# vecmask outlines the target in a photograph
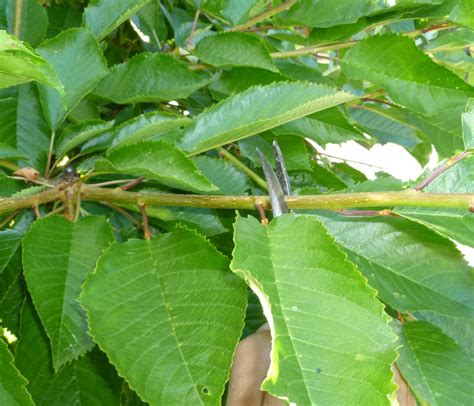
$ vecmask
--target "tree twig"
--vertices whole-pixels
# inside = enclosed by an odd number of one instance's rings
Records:
[[[146,178],[143,176],[141,176],[136,179],[135,179],[123,186],[121,186],[121,190],[128,190],[132,188],[142,182]]]
[[[233,27],[228,31],[235,31],[244,30],[279,13],[284,11],[290,8],[297,3],[297,0],[289,0],[275,7],[271,8],[264,12],[250,19],[246,23]]]
[[[423,189],[442,174],[447,170],[471,154],[471,151],[464,151],[452,157],[445,162],[418,184],[414,188],[414,190],[419,191],[423,190]]]
[[[224,148],[220,147],[218,149],[219,155],[225,158],[231,162],[245,173],[262,189],[266,191],[268,190],[267,184],[265,180],[263,179],[257,174],[245,165],[238,159],[228,151]]]
[[[144,203],[140,203],[139,206],[142,218],[143,223],[144,237],[146,240],[150,240],[152,235],[149,226],[148,217],[146,211],[146,206]]]
[[[474,193],[420,193],[412,189],[401,191],[385,192],[341,193],[314,195],[292,196],[286,196],[285,199],[290,209],[315,209],[319,208],[328,209],[359,208],[405,206],[462,208],[467,210],[474,207]],[[211,195],[164,194],[124,191],[117,189],[100,188],[88,185],[81,185],[81,200],[91,201],[134,204],[138,205],[143,204],[152,206],[189,207],[227,209],[247,209],[254,210],[256,202],[266,209],[270,209],[270,202],[268,196],[233,196]],[[20,209],[29,208],[34,204],[43,204],[57,200],[65,200],[65,188],[56,187],[36,194],[7,198],[0,198],[0,214],[6,213]]]

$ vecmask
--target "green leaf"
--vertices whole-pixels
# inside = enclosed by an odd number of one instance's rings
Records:
[[[454,22],[465,26],[469,28],[474,30],[474,0],[460,0],[456,7],[452,10],[450,14],[449,19]]]
[[[289,23],[306,25],[312,27],[329,27],[342,24],[355,23],[361,17],[382,10],[387,7],[383,2],[369,2],[365,0],[347,0],[339,1],[336,8],[332,0],[303,0],[298,2],[282,17]]]
[[[33,46],[35,46],[44,39],[48,25],[48,19],[46,9],[35,0],[7,0],[6,12],[7,24],[9,32],[14,33],[17,37]],[[19,13],[15,10],[21,9]]]
[[[345,73],[351,78],[369,80],[375,84],[383,87],[394,101],[414,110],[424,115],[431,116],[448,109],[454,116],[460,107],[464,108],[468,98],[474,94],[474,90],[461,79],[446,69],[438,65],[416,47],[410,38],[393,35],[384,35],[371,37],[359,43],[348,51],[343,60],[342,66]]]
[[[368,286],[366,280],[345,257],[320,223],[311,217],[288,214],[274,219],[266,228],[253,218],[238,218],[235,227],[235,245],[231,269],[243,278],[259,297],[272,331],[273,344],[270,369],[262,385],[263,389],[297,404],[389,404],[396,386],[391,381],[390,367],[395,358],[395,337],[387,324],[388,318],[383,311],[383,307],[375,298],[376,292]],[[357,375],[357,385],[353,384]]]
[[[65,91],[65,105],[58,92],[43,85],[39,86],[40,95],[47,122],[51,129],[55,130],[68,114],[81,100],[84,96],[90,92],[107,73],[107,65],[97,42],[91,33],[85,28],[74,28],[63,32],[53,38],[42,43],[37,50],[40,55],[50,62],[57,72],[64,85]]]
[[[25,159],[26,157],[22,154],[15,148],[10,146],[10,145],[0,142],[0,159],[13,160],[21,159]]]
[[[462,115],[463,136],[464,144],[465,149],[474,149],[474,99],[469,99],[466,110]]]
[[[35,222],[26,236],[23,245],[23,262],[25,276],[30,294],[51,342],[53,364],[56,371],[67,362],[75,359],[89,350],[93,347],[93,343],[87,332],[87,321],[83,310],[76,301],[81,289],[82,284],[89,273],[93,270],[98,257],[113,239],[111,228],[103,218],[97,217],[86,217],[74,223],[63,217],[55,216],[49,216]]]
[[[147,208],[147,215],[150,217],[156,217],[162,219],[167,223],[164,226],[165,229],[173,230],[177,227],[182,227],[183,225],[202,234],[207,237],[210,237],[222,234],[229,231],[223,224],[216,210],[202,208],[184,207],[171,207],[167,208]]]
[[[47,30],[46,37],[49,38],[53,37],[57,35],[61,32],[70,28],[79,27],[82,23],[82,15],[81,10],[76,8],[74,5],[56,4],[49,4],[46,10],[48,15],[49,24]]]
[[[436,208],[408,207],[400,207],[395,209],[398,214],[424,225],[434,230],[445,237],[451,238],[463,244],[474,247],[473,231],[474,229],[474,216],[470,211],[462,209]],[[474,193],[474,157],[468,157],[442,174],[431,183],[424,188],[425,192],[452,193]]]
[[[425,227],[402,218],[353,218],[324,214],[320,218],[330,233],[348,254],[349,258],[355,263],[368,279],[370,284],[378,290],[380,299],[402,313],[411,312],[417,319],[428,321],[440,327],[444,333],[455,339],[471,354],[474,349],[474,338],[472,334],[474,323],[472,319],[474,304],[472,293],[474,286],[474,275],[453,243]]]
[[[123,244],[114,244],[100,259],[95,273],[88,278],[80,299],[88,314],[92,335],[106,353],[119,372],[142,399],[153,404],[178,405],[219,404],[229,372],[232,356],[243,326],[246,298],[246,287],[228,271],[228,260],[214,249],[205,239],[190,231],[182,229],[165,235],[161,235],[150,241],[130,240]]]
[[[179,149],[169,144],[158,141],[143,141],[138,143],[117,148],[113,150],[108,154],[107,158],[96,162],[95,166],[97,170],[112,173],[122,173],[139,176],[143,176],[147,178],[156,180],[170,187],[195,192],[212,192],[218,190],[196,167],[190,159]]]
[[[397,365],[411,389],[420,401],[424,401],[433,406],[458,404],[468,405],[474,403],[474,387],[472,376],[474,365],[472,360],[452,339],[445,335],[436,327],[427,322],[417,321],[405,323],[399,327],[399,335],[401,347]]]
[[[449,71],[433,62],[429,57],[419,50],[410,38],[393,35],[382,35],[368,38],[350,49],[346,54],[343,60],[343,70],[352,78],[369,80],[378,85],[383,86],[393,100],[423,114],[431,116],[443,110],[457,108],[463,103],[463,109],[469,96],[474,94],[473,88]]]
[[[112,143],[110,150],[120,146],[136,143],[136,142],[160,135],[171,130],[179,128],[188,125],[192,120],[184,116],[155,111],[142,114],[123,123],[114,131]]]
[[[18,192],[22,189],[22,185],[16,180],[2,173],[0,173],[0,197],[8,197]]]
[[[14,37],[6,33],[6,31],[0,30],[0,88],[3,88],[33,81],[36,81],[51,86],[59,92],[63,92],[63,86],[57,74],[51,65],[26,44],[18,40]]]
[[[110,129],[114,123],[113,121],[93,120],[88,120],[74,126],[68,126],[60,135],[56,149],[56,151],[59,156],[63,156],[68,152],[81,144],[94,137]]]
[[[237,32],[227,32],[205,37],[198,44],[195,53],[203,62],[218,67],[232,67],[237,66],[259,68],[277,72],[279,71],[274,64],[265,43],[261,38],[254,34]]]
[[[229,195],[245,195],[250,186],[247,176],[233,165],[223,159],[218,159],[205,156],[200,156],[193,159],[193,161],[202,173],[215,185],[219,187],[220,194]]]
[[[157,53],[143,53],[135,56],[125,63],[113,66],[108,76],[104,78],[93,93],[99,96],[120,104],[144,102],[155,102],[163,100],[173,100],[185,98],[198,89],[206,85],[208,81],[190,70],[185,63],[169,55]]]
[[[350,117],[362,126],[367,133],[383,143],[387,143],[392,142],[403,146],[410,150],[423,141],[417,135],[417,129],[412,125],[405,124],[402,110],[397,107],[392,107],[388,108],[371,105],[365,105],[361,108],[356,108],[351,110]]]
[[[336,89],[313,83],[298,83],[277,83],[265,86],[254,87],[214,105],[196,117],[193,124],[186,130],[181,143],[183,149],[195,154],[265,131],[301,117],[354,99],[353,95]]]
[[[84,21],[86,25],[98,39],[101,39],[115,29],[143,7],[151,0],[111,0],[95,0],[88,5],[84,11]]]
[[[272,130],[276,135],[290,134],[312,139],[322,146],[328,143],[341,143],[350,140],[366,140],[361,132],[349,123],[346,117],[338,108],[334,107],[287,123]]]
[[[233,69],[223,71],[218,79],[212,81],[208,87],[212,92],[214,97],[218,99],[218,100],[232,94],[242,92],[255,85],[264,85],[276,82],[285,82],[291,79],[281,74],[258,68],[233,68]]]
[[[17,367],[29,382],[27,387],[34,401],[37,406],[68,405],[86,406],[97,405],[118,406],[119,404],[121,382],[114,369],[108,362],[105,355],[96,349],[89,352],[84,356],[64,366],[55,373],[52,365],[49,342],[33,306],[30,301],[26,301],[23,307],[21,315],[21,327],[15,355],[15,363]]]
[[[270,1],[268,0],[227,0],[223,2],[222,7],[220,11],[222,15],[230,21],[234,25],[240,24],[246,22],[250,18],[263,11]]]
[[[168,29],[162,12],[160,8],[160,0],[152,0],[152,1],[139,10],[131,19],[145,35],[149,36],[150,40],[157,48],[161,48],[162,44],[161,41],[165,40],[168,36]]]
[[[26,388],[28,382],[19,372],[13,364],[13,357],[8,348],[6,342],[2,339],[0,339],[0,364],[2,367],[0,370],[0,403],[4,405],[18,406],[29,405],[34,405],[30,395]]]

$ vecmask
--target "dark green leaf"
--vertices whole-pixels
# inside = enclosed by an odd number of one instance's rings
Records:
[[[95,0],[90,3],[84,11],[84,21],[86,25],[98,39],[101,39],[120,25],[144,6],[151,1],[149,0],[122,0],[118,1],[102,0]]]
[[[85,28],[74,28],[63,32],[57,36],[43,43],[37,50],[56,70],[64,85],[65,91],[65,105],[58,92],[43,85],[39,86],[41,100],[46,119],[51,129],[55,130],[73,108],[79,103],[81,99],[95,87],[102,77],[107,74],[107,66],[97,42],[91,33]]]
[[[474,342],[472,334],[474,324],[472,317],[474,307],[472,292],[474,285],[474,275],[453,243],[423,226],[401,218],[354,218],[325,214],[320,217],[330,233],[346,251],[353,262],[357,264],[369,281],[378,291],[381,299],[400,312],[411,312],[417,319],[429,321],[442,329],[444,333],[455,339],[469,352],[474,351]]]
[[[246,195],[250,185],[247,176],[230,163],[222,159],[211,158],[204,156],[194,158],[193,161],[196,165],[213,184],[219,187],[220,194],[228,195]]]
[[[361,108],[352,109],[350,113],[351,118],[358,122],[368,134],[376,138],[382,143],[392,142],[403,146],[410,150],[423,141],[417,135],[417,129],[412,125],[407,124],[402,111],[398,107],[384,108],[372,105],[365,105]]]
[[[269,372],[262,386],[264,390],[298,404],[350,404],[354,401],[358,404],[389,404],[395,388],[391,380],[390,367],[395,357],[395,337],[387,323],[388,319],[381,304],[375,298],[376,292],[368,286],[366,280],[345,257],[320,223],[311,217],[288,214],[274,219],[266,228],[253,218],[238,218],[235,227],[235,245],[231,269],[243,278],[259,296],[272,332],[273,342]],[[354,376],[358,377],[354,386]]]
[[[219,404],[229,371],[233,353],[242,329],[246,299],[246,290],[243,284],[229,272],[227,259],[216,251],[207,241],[193,232],[181,229],[149,241],[131,240],[126,243],[113,245],[100,259],[96,271],[86,282],[80,301],[87,310],[92,334],[121,374],[141,398],[153,404]]]
[[[441,330],[427,322],[417,321],[405,323],[398,328],[401,347],[397,365],[411,389],[419,400],[434,406],[443,405],[452,405],[456,404],[467,405],[474,403],[474,386],[472,377],[474,368],[474,364],[471,358],[450,338],[443,334]]]
[[[193,163],[182,151],[175,147],[160,141],[143,141],[138,143],[116,148],[109,153],[106,160],[105,159],[95,162],[96,170],[113,173],[122,173],[139,176],[144,176],[150,179],[154,179],[168,186],[193,192],[212,192],[218,190],[197,168]]]
[[[154,102],[162,100],[174,100],[187,97],[196,90],[206,85],[208,81],[197,74],[189,70],[186,64],[169,55],[156,53],[143,53],[131,58],[128,62],[112,67],[108,76],[104,78],[94,92],[99,96],[121,104],[144,102]]]
[[[16,348],[15,361],[16,366],[29,382],[27,387],[34,401],[37,406],[60,406],[69,405],[86,406],[97,405],[118,406],[119,404],[121,382],[113,367],[109,364],[105,355],[96,349],[92,350],[84,356],[66,365],[55,373],[51,361],[51,352],[48,338],[43,329],[40,321],[31,302],[27,301],[22,309],[21,320],[20,338]]]
[[[268,71],[263,69],[253,68],[234,68],[232,69],[223,71],[218,79],[211,82],[209,88],[218,99],[237,93],[244,91],[253,86],[258,85],[264,85],[276,82],[281,82],[288,81],[289,78],[278,73]]]
[[[10,145],[3,143],[0,142],[0,159],[13,160],[21,159],[25,159],[26,157],[19,152],[16,148],[10,146]]]
[[[253,87],[242,93],[230,97],[206,110],[195,119],[193,124],[187,129],[181,143],[183,149],[195,154],[265,131],[306,115],[352,100],[356,96],[322,85],[297,82],[293,83],[277,83],[265,86]]]
[[[88,121],[84,121],[77,125],[73,126],[69,126],[61,133],[56,150],[58,155],[62,156],[71,150],[90,139],[110,129],[114,123],[113,121],[106,122],[102,120],[92,120]]]
[[[51,4],[47,7],[47,11],[49,23],[46,35],[47,39],[53,37],[57,35],[62,31],[66,30],[70,28],[79,27],[82,23],[82,15],[80,10],[73,5],[55,4]]]
[[[0,339],[0,364],[2,367],[0,370],[0,403],[3,405],[16,405],[20,406],[29,405],[34,405],[34,403],[26,388],[28,382],[13,365],[13,357],[8,348],[6,342],[2,339]]]
[[[63,92],[63,86],[56,72],[50,64],[27,45],[6,33],[5,31],[0,30],[0,88],[3,88],[33,81],[43,83],[54,88],[59,92]]]
[[[153,112],[145,113],[121,124],[114,132],[112,136],[113,138],[110,151],[116,147],[132,144],[145,139],[157,136],[166,132],[188,125],[191,121],[190,119],[182,115],[176,115],[157,111]]]
[[[26,236],[23,245],[23,261],[25,277],[30,294],[51,342],[53,364],[56,371],[67,362],[75,359],[89,350],[93,347],[93,343],[87,332],[87,321],[83,310],[76,301],[81,289],[82,284],[89,273],[93,270],[98,257],[113,239],[111,228],[103,218],[97,217],[86,217],[74,223],[63,217],[55,216],[49,216],[35,222]]]
[[[359,130],[352,126],[338,108],[334,107],[287,123],[272,130],[276,134],[290,134],[312,139],[319,144],[324,145],[328,143],[341,143],[350,140],[365,140],[365,138]]]
[[[266,46],[263,40],[255,34],[235,32],[229,32],[208,36],[199,42],[196,49],[195,54],[204,62],[217,67],[229,67],[238,66],[258,68],[269,70],[274,72],[278,71],[273,62]]]

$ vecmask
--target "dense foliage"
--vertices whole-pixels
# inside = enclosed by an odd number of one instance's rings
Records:
[[[0,405],[180,405],[221,404],[238,341],[269,321],[273,339],[271,366],[262,389],[298,405],[386,405],[395,399],[394,363],[421,405],[473,405],[474,277],[456,243],[474,247],[474,88],[474,2],[470,0],[287,0],[111,0],[79,1],[0,0],[0,321],[5,337],[0,342]],[[352,140],[365,147],[391,142],[407,149],[424,167],[434,148],[440,159],[439,167],[415,182],[403,183],[383,173],[373,182],[345,162],[335,162],[312,147]],[[294,212],[272,219],[257,147],[273,162],[271,142],[277,139],[287,164],[294,195],[287,199]]]

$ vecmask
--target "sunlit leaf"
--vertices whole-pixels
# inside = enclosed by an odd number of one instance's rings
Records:
[[[262,385],[263,389],[297,404],[389,404],[395,387],[391,380],[390,366],[395,357],[395,342],[381,304],[375,298],[376,292],[368,286],[365,279],[346,258],[318,221],[311,217],[288,214],[274,219],[266,228],[253,218],[238,218],[235,227],[235,245],[231,269],[243,278],[258,295],[271,328],[273,340],[270,369]],[[352,384],[357,375],[357,385]]]

